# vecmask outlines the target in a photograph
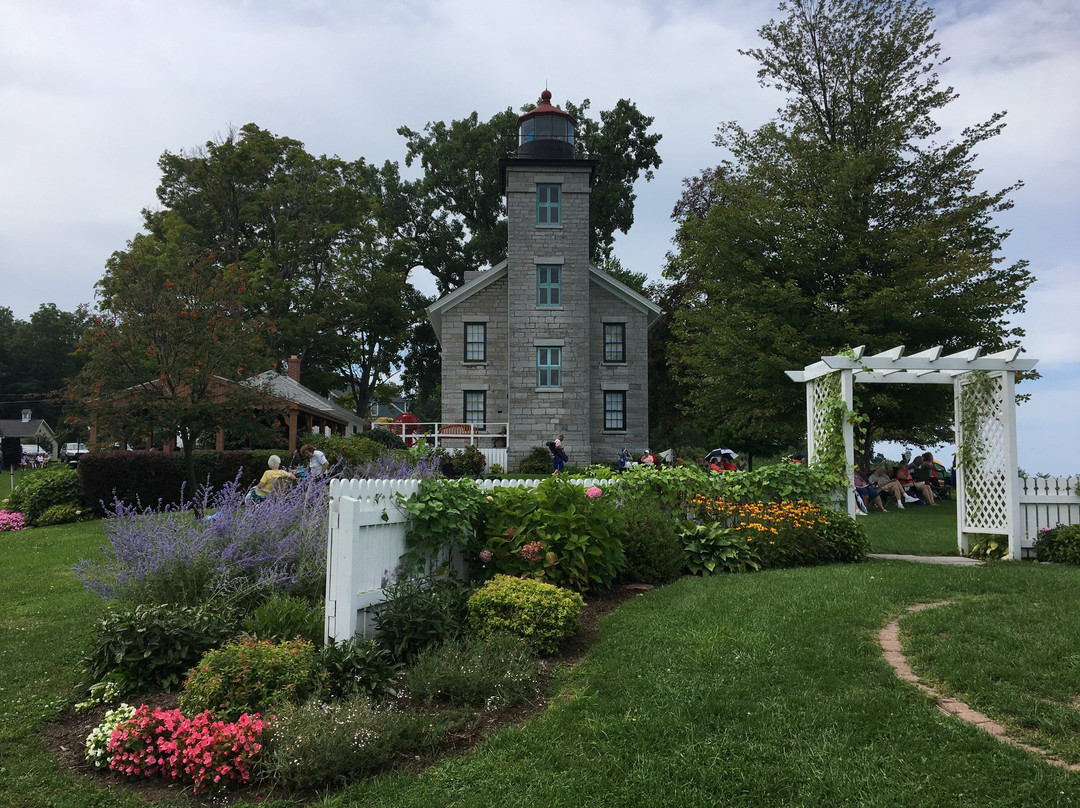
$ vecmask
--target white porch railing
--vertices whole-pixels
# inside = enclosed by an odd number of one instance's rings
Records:
[[[424,422],[410,423],[388,422],[371,422],[370,429],[383,428],[400,437],[411,447],[423,439],[427,445],[435,447],[442,446],[447,449],[460,449],[470,445],[475,446],[485,458],[488,469],[497,464],[505,471],[507,470],[507,450],[510,426],[508,422],[488,422],[483,425],[443,422]]]
[[[1080,524],[1080,478],[1050,478],[1028,477],[1019,480],[1022,539],[1022,546],[1026,555],[1030,555],[1032,547],[1041,529],[1063,525]]]
[[[419,480],[353,480],[335,479],[330,482],[330,492],[325,617],[325,639],[344,640],[359,634],[370,637],[374,632],[370,607],[385,600],[384,588],[392,578],[406,549],[405,538],[409,525],[408,515],[396,506],[396,493],[409,497],[419,489]],[[495,480],[477,481],[478,485],[489,490],[498,487],[522,486],[537,487],[541,479],[525,480]],[[613,484],[612,480],[573,480],[583,485],[605,488]],[[447,557],[437,560],[443,564]],[[461,562],[460,553],[455,561]]]

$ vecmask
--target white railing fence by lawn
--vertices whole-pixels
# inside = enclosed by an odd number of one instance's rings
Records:
[[[407,498],[420,489],[418,480],[357,480],[335,479],[330,484],[329,524],[327,554],[325,640],[345,641],[357,634],[369,637],[375,632],[371,607],[385,600],[384,587],[391,581],[406,549],[405,539],[410,520],[406,511],[397,505],[398,493]],[[478,480],[478,485],[485,489],[518,486],[537,487],[542,479],[524,480]],[[460,574],[466,572],[461,554],[457,551],[451,559],[449,553],[435,561],[434,567],[451,560]],[[609,487],[616,482],[611,480],[572,480],[585,486]]]
[[[1080,524],[1080,477],[1060,478],[1027,477],[1019,480],[1021,523],[1023,533],[1022,545],[1027,556],[1032,554],[1032,547],[1041,529],[1063,525]]]

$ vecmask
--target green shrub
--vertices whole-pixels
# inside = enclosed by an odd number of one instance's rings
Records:
[[[1001,534],[980,534],[974,541],[970,543],[967,555],[968,557],[986,560],[1000,560],[1008,554],[1008,536]]]
[[[486,463],[486,459],[477,447],[470,445],[459,451],[453,453],[451,458],[455,471],[459,476],[474,479],[482,478]]]
[[[316,647],[321,647],[324,633],[324,604],[314,605],[308,600],[295,596],[276,594],[261,604],[243,621],[243,630],[249,634],[265,640],[276,640],[300,638],[311,641]]]
[[[411,697],[427,704],[442,704],[459,707],[476,706],[491,706],[512,707],[537,696],[537,668],[529,642],[519,637],[503,633],[483,639],[461,639],[430,647],[421,653],[402,678],[402,685]]]
[[[379,708],[364,697],[355,697],[346,701],[325,704],[313,700],[300,705],[283,705],[276,714],[263,738],[264,747],[258,759],[259,774],[278,786],[294,789],[313,789],[347,784],[387,769],[403,760],[414,762],[429,760],[437,751],[444,738],[459,732],[475,719],[458,711],[446,711],[433,714],[414,714]]]
[[[484,506],[483,551],[474,554],[470,546],[470,562],[482,557],[489,572],[530,577],[580,592],[608,589],[625,563],[622,541],[624,525],[609,486],[608,493],[552,476],[535,488],[511,487],[493,489]]]
[[[13,502],[29,523],[35,524],[49,508],[59,505],[67,505],[78,506],[80,500],[78,471],[66,466],[56,466],[35,471],[25,475],[15,490],[7,508],[13,509]]]
[[[392,720],[392,714],[378,709],[365,697],[356,697],[346,701],[325,703],[312,700],[301,704],[281,704],[263,737],[263,747],[257,760],[259,775],[278,786],[293,789],[312,789],[335,785],[342,785],[375,773],[389,764],[395,750],[387,734],[388,723]]]
[[[82,501],[100,513],[102,501],[108,507],[117,499],[129,506],[151,506],[159,502],[163,505],[176,505],[185,499],[190,500],[196,493],[187,484],[186,469],[183,452],[137,451],[94,451],[81,457],[78,469],[79,488]],[[221,452],[209,450],[194,450],[193,455],[196,479],[200,485],[207,484],[217,490],[238,478],[241,490],[245,490],[257,482],[266,469],[269,456],[280,451],[266,450],[237,450]]]
[[[401,663],[395,662],[389,651],[373,640],[354,639],[338,643],[332,641],[320,650],[320,662],[326,673],[326,695],[338,700],[361,694],[374,699],[397,695],[397,682],[403,667]]]
[[[518,468],[519,473],[534,474],[551,474],[553,471],[553,460],[551,452],[546,447],[534,446],[531,450],[521,461]]]
[[[685,543],[678,523],[655,507],[653,503],[639,498],[622,505],[619,512],[626,522],[626,531],[622,541],[627,564],[619,576],[620,581],[661,585],[673,581],[682,574],[686,566]]]
[[[305,435],[304,442],[309,443],[326,454],[330,467],[340,463],[354,468],[373,461],[388,450],[382,438],[375,438],[375,434],[380,432],[392,440],[395,437],[385,430],[372,430],[360,435],[347,436],[335,435]],[[398,438],[399,448],[405,448]]]
[[[638,465],[619,475],[619,485],[616,491],[620,501],[642,500],[653,504],[655,508],[677,521],[685,519],[692,510],[697,497],[715,497],[719,489],[721,475],[710,474],[691,466],[669,466],[660,469]]]
[[[857,562],[864,559],[870,548],[870,543],[862,524],[856,521],[845,512],[834,509],[824,509],[828,523],[820,528],[826,543],[824,562]]]
[[[106,680],[114,682],[120,693],[143,693],[154,689],[173,690],[180,688],[183,675],[200,660],[203,654],[224,642],[234,631],[234,623],[226,612],[206,607],[186,607],[171,605],[144,605],[113,611],[98,621],[92,647],[82,658],[87,687]]]
[[[687,522],[684,526],[685,556],[687,568],[695,575],[704,575],[719,572],[734,572],[755,571],[761,568],[760,558],[746,538],[737,528],[727,526],[716,522],[704,525]]]
[[[387,600],[375,607],[374,616],[377,642],[390,653],[395,660],[409,663],[426,647],[456,638],[464,633],[468,620],[467,600],[470,590],[458,580],[438,576],[417,574],[402,568],[393,581],[383,588]]]
[[[728,500],[745,503],[759,503],[802,500],[822,505],[830,501],[835,487],[828,479],[828,475],[819,468],[789,461],[782,461],[774,465],[763,466],[750,471],[713,475],[720,480],[721,488],[720,495]]]
[[[54,505],[48,508],[40,515],[36,521],[36,525],[40,527],[63,524],[67,524],[79,521],[83,518],[84,514],[89,515],[82,507],[72,504],[63,504],[61,505]]]
[[[407,448],[402,437],[385,428],[376,427],[363,433],[363,438],[379,444],[384,447],[391,450],[403,450]]]
[[[511,577],[499,574],[476,591],[468,600],[469,626],[472,637],[487,638],[503,632],[524,638],[540,653],[555,653],[560,642],[576,633],[580,625],[580,614],[585,602],[578,593],[538,581]]]
[[[1080,565],[1080,525],[1059,525],[1053,529],[1040,531],[1034,546],[1039,561],[1046,562]]]
[[[286,640],[277,642],[244,637],[232,641],[215,650],[209,651],[188,675],[179,699],[179,706],[187,716],[208,710],[222,720],[236,720],[243,713],[268,713],[284,703],[302,701],[323,687],[325,674],[318,663],[316,648],[308,640]]]

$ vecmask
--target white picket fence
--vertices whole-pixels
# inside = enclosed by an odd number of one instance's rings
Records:
[[[1020,526],[1022,534],[1022,547],[1028,556],[1040,530],[1061,525],[1080,524],[1080,478],[1046,478],[1031,477],[1020,479]]]
[[[330,482],[329,525],[327,555],[325,639],[344,640],[359,634],[369,637],[375,632],[370,608],[385,599],[384,588],[392,579],[406,549],[405,538],[410,521],[406,512],[397,506],[397,495],[410,496],[419,489],[419,480],[353,480],[337,479]],[[477,481],[478,485],[489,490],[499,487],[520,486],[536,487],[542,480],[495,480]],[[604,488],[613,484],[612,480],[573,480],[583,485]],[[448,561],[448,556],[436,560],[440,564]],[[458,552],[455,561],[460,565],[462,560]]]

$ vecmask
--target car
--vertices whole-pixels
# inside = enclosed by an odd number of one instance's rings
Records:
[[[60,450],[60,459],[67,462],[76,461],[84,454],[89,452],[88,448],[83,443],[65,443]]]

